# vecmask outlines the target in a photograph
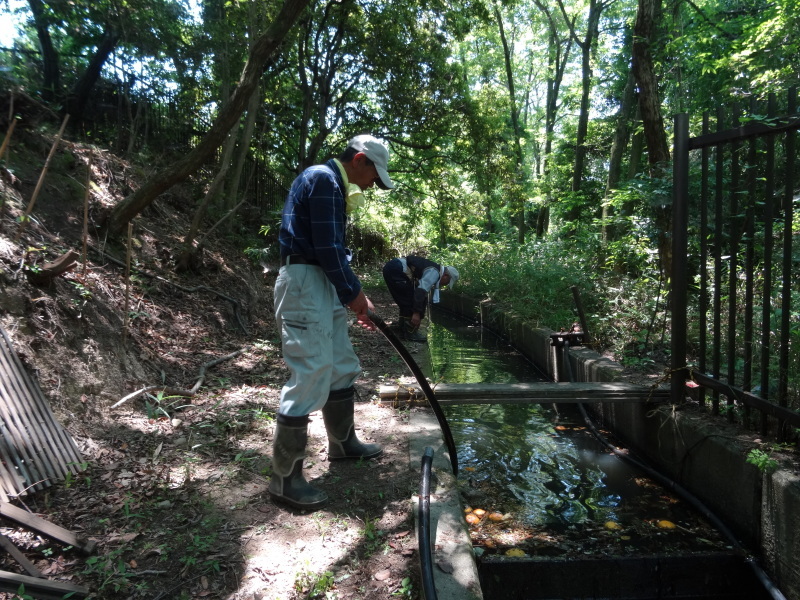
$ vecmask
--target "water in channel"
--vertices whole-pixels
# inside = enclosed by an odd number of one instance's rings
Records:
[[[722,539],[691,507],[614,455],[592,436],[575,405],[461,405],[444,407],[458,451],[459,483],[474,545],[484,551],[547,556],[707,551],[726,547]],[[541,372],[501,338],[446,311],[434,307],[428,334],[434,382],[457,383],[508,383],[545,381]]]

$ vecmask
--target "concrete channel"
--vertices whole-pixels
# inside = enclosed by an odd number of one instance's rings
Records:
[[[702,412],[664,404],[652,406],[629,403],[599,403],[586,406],[635,453],[692,493],[731,528],[771,580],[789,600],[800,600],[800,529],[800,472],[789,467],[767,474],[746,462],[746,456],[753,443],[749,437],[728,429],[720,418],[712,422]],[[413,408],[411,415],[410,467],[419,474],[422,454],[429,445],[434,451],[430,503],[435,588],[439,600],[472,600],[484,597],[455,479],[437,421],[430,411]],[[529,328],[518,318],[489,303],[448,292],[442,294],[441,307],[477,322],[503,337],[552,377],[556,368],[549,330]],[[614,382],[622,376],[623,367],[586,348],[572,348],[571,366],[576,382]],[[418,498],[414,497],[414,513],[416,517]]]

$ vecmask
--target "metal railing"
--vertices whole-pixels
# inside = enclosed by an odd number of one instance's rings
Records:
[[[714,128],[707,113],[696,125],[703,133],[691,138],[689,115],[678,114],[674,121],[672,288],[672,398],[675,403],[685,399],[687,378],[697,384],[701,403],[711,402],[712,410],[767,432],[772,416],[777,432],[785,434],[785,426],[800,427],[798,379],[791,379],[792,366],[800,365],[800,330],[792,324],[792,294],[798,295],[799,272],[793,272],[793,255],[797,250],[792,236],[798,198],[796,174],[798,159],[795,143],[800,117],[797,112],[797,89],[789,90],[783,117],[778,115],[776,95],[770,95],[764,107],[752,100],[746,112],[735,106],[727,113],[718,109]]]

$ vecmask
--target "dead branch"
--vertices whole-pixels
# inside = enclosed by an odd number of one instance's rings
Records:
[[[191,389],[182,389],[159,385],[148,386],[127,395],[115,403],[111,408],[116,408],[129,400],[142,394],[158,390],[163,392],[164,395],[173,396],[180,396],[191,397],[195,395],[204,382],[206,371],[210,368],[239,355],[245,350],[241,349],[227,355],[220,357],[202,365],[198,375],[198,378],[194,385]]]

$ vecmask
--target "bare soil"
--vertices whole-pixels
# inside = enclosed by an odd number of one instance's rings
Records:
[[[418,484],[408,468],[408,411],[381,404],[376,394],[381,384],[412,381],[409,372],[380,333],[352,327],[352,337],[364,369],[357,383],[356,424],[360,438],[383,444],[384,456],[370,462],[327,462],[327,440],[320,415],[312,415],[306,474],[331,500],[324,509],[308,515],[273,504],[267,494],[274,420],[281,386],[288,377],[272,312],[272,289],[277,265],[255,264],[223,236],[210,239],[191,273],[175,274],[174,265],[194,202],[186,190],[168,193],[136,220],[133,230],[130,282],[125,279],[126,241],[97,238],[94,221],[141,175],[107,153],[94,154],[88,261],[46,286],[33,285],[25,275],[72,248],[82,254],[82,206],[89,149],[65,142],[57,157],[19,242],[14,242],[20,216],[37,180],[37,157],[25,155],[22,146],[4,174],[0,245],[2,326],[85,459],[80,473],[41,492],[20,496],[19,505],[98,544],[96,553],[89,557],[4,521],[2,530],[48,578],[86,586],[92,598],[180,599],[185,598],[254,599],[419,597],[418,557],[410,500]],[[369,293],[379,315],[394,314],[387,294],[379,289]],[[0,569],[23,573],[13,558],[2,556]]]

